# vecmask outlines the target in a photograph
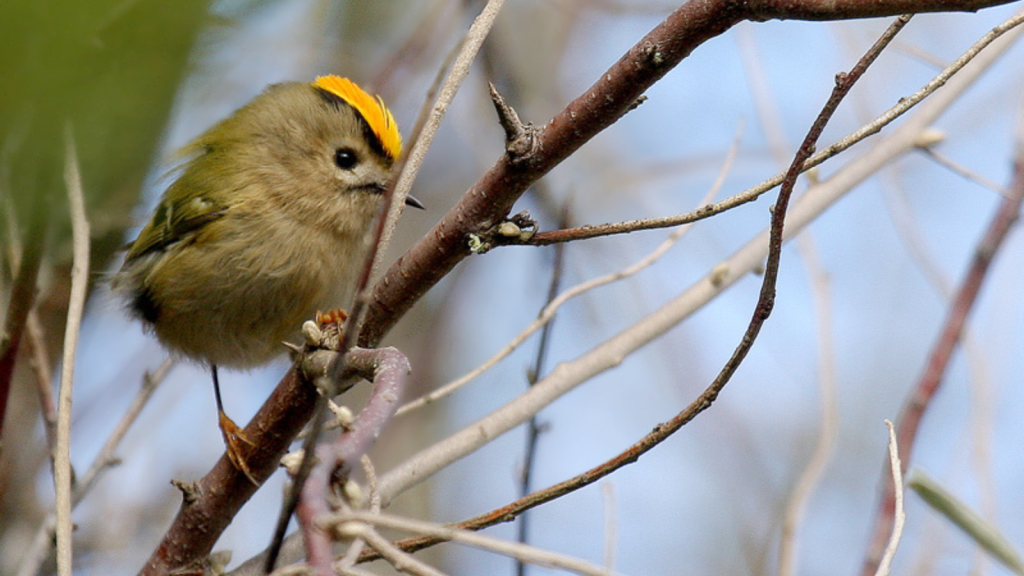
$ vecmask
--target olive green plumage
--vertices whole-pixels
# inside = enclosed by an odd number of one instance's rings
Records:
[[[251,367],[268,361],[284,351],[281,342],[295,337],[303,321],[312,317],[314,312],[347,305],[367,247],[367,236],[394,161],[364,117],[337,95],[307,82],[275,84],[182,150],[186,159],[152,217],[129,248],[122,268],[113,278],[114,288],[168,349],[192,359],[228,367]]]

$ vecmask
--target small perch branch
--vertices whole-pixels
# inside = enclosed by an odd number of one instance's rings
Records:
[[[305,536],[307,561],[319,576],[332,576],[332,550],[329,536],[317,524],[317,519],[332,512],[328,498],[333,477],[347,478],[352,464],[368,451],[390,421],[397,409],[410,367],[407,358],[395,348],[371,349],[353,348],[344,359],[337,355],[330,359],[329,353],[310,355],[311,359],[328,362],[325,368],[339,382],[348,379],[353,373],[372,381],[374,385],[370,398],[353,423],[335,442],[319,445],[316,450],[317,461],[303,486],[301,499],[295,511]],[[313,368],[317,374],[321,371]]]

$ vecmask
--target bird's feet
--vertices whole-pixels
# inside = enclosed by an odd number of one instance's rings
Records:
[[[245,434],[242,428],[238,427],[224,411],[219,410],[219,427],[222,433],[227,455],[232,464],[246,476],[254,485],[259,486],[259,482],[254,477],[246,461],[245,456],[246,447],[255,447],[254,443]]]

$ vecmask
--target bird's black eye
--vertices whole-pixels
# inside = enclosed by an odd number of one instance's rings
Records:
[[[334,160],[338,167],[344,170],[350,170],[357,164],[358,160],[356,153],[352,149],[346,148],[340,148],[335,151]]]

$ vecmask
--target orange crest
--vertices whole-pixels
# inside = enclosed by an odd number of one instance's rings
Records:
[[[393,159],[397,159],[402,149],[402,139],[393,116],[379,96],[372,96],[363,90],[356,84],[349,79],[333,75],[318,76],[313,86],[335,95],[350,105],[362,116],[378,139],[385,152]]]

